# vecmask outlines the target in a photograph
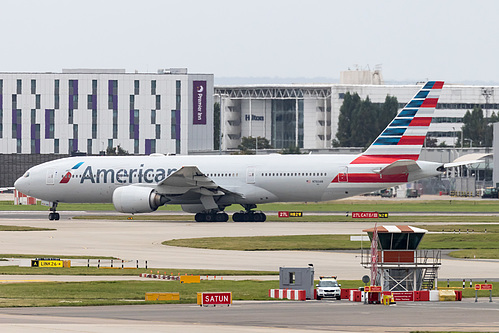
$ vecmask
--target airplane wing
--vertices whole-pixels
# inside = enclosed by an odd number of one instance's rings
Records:
[[[378,173],[382,175],[407,174],[421,169],[417,162],[413,160],[398,160],[381,169]]]
[[[188,192],[209,196],[219,196],[227,194],[238,194],[218,186],[213,180],[212,180],[201,172],[196,166],[184,166],[173,173],[157,185],[157,190],[160,194],[176,196],[185,194]]]

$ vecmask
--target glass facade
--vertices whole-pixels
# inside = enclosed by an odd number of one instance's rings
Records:
[[[294,99],[276,100],[272,100],[271,116],[272,120],[271,125],[272,131],[271,135],[272,139],[272,146],[275,148],[280,149],[292,147],[296,147],[303,148],[303,136],[304,114],[303,99],[293,100]]]

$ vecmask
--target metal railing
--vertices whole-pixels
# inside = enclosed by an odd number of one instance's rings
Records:
[[[393,261],[385,262],[380,258],[383,258],[383,252],[391,252],[391,255],[399,251],[387,250],[378,250],[378,266],[388,265],[421,266],[437,266],[441,265],[441,250],[414,250],[414,260],[409,262],[405,260],[406,256],[401,256],[400,258],[401,262]],[[371,253],[370,249],[361,249],[361,264],[365,267],[370,267],[371,263]],[[408,253],[404,249],[403,252]]]

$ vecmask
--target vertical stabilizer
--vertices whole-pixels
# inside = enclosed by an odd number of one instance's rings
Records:
[[[443,85],[444,81],[430,81],[425,84],[411,100],[398,114],[373,143],[363,154],[352,162],[352,164],[360,164],[369,163],[377,164],[390,163],[402,159],[417,160],[421,152]]]

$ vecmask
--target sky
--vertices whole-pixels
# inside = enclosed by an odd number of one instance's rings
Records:
[[[435,79],[456,83],[499,83],[499,25],[497,17],[499,1],[437,0],[404,1],[370,0],[255,0],[247,1],[211,0],[184,0],[180,1],[160,0],[90,0],[80,1],[58,0],[3,0],[0,24],[2,46],[0,72],[61,72],[63,68],[122,68],[128,71],[155,72],[160,68],[185,67],[192,73],[212,73],[217,78],[338,78],[341,71],[357,68],[372,68],[380,64],[385,82],[407,81],[412,82]]]

